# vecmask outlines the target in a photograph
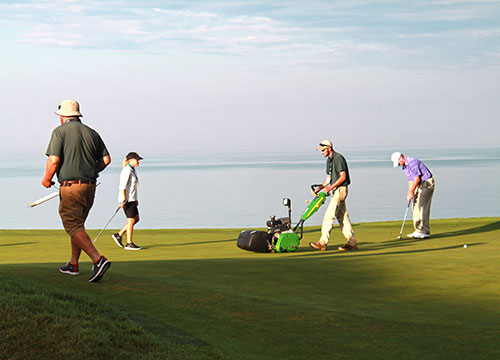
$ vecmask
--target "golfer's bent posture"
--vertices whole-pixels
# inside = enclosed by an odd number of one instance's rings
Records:
[[[418,158],[410,157],[405,157],[401,152],[395,152],[390,156],[394,167],[401,166],[403,171],[407,177],[408,181],[408,190],[407,199],[409,204],[413,199],[413,222],[415,230],[412,234],[406,235],[412,238],[421,239],[430,237],[430,209],[435,186],[435,181],[432,174],[426,166]]]
[[[132,240],[134,225],[139,222],[138,199],[137,195],[138,177],[135,168],[139,166],[139,161],[144,159],[135,152],[129,152],[126,157],[123,164],[123,168],[120,175],[119,192],[119,196],[118,200],[121,208],[123,208],[128,221],[119,232],[112,235],[112,237],[118,246],[127,250],[139,250],[142,248],[134,244]],[[122,242],[122,237],[126,231],[127,233],[127,244],[124,246]]]
[[[106,146],[97,132],[83,124],[80,119],[81,115],[78,102],[71,100],[63,100],[56,113],[60,117],[61,125],[54,129],[46,153],[48,158],[42,184],[47,189],[55,183],[51,180],[56,172],[60,186],[60,194],[59,213],[65,230],[71,238],[71,257],[69,262],[59,268],[60,272],[65,274],[78,275],[79,271],[78,261],[82,250],[93,260],[92,273],[88,282],[99,282],[112,263],[98,252],[85,230],[85,221],[93,204],[98,173],[105,169],[111,160]]]
[[[333,227],[335,218],[336,218],[347,241],[345,245],[338,247],[338,251],[357,250],[357,244],[346,207],[345,201],[348,194],[348,186],[350,182],[349,170],[345,158],[339,153],[333,150],[333,145],[331,141],[327,140],[323,140],[317,150],[321,151],[326,160],[326,172],[328,176],[322,184],[322,187],[316,190],[316,192],[321,191],[328,193],[332,190],[332,197],[325,213],[322,225],[322,234],[320,240],[309,244],[312,247],[323,251],[327,249],[327,245],[330,239],[330,233]]]

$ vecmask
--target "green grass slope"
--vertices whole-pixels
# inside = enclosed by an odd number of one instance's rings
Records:
[[[306,245],[319,238],[319,227],[306,228],[299,252],[287,254],[260,254],[243,251],[235,246],[239,230],[230,229],[158,230],[138,230],[135,234],[136,242],[145,248],[140,251],[123,251],[110,238],[112,231],[106,231],[96,243],[98,249],[112,261],[113,265],[100,283],[88,284],[91,264],[83,254],[79,276],[62,275],[56,269],[69,258],[69,240],[63,231],[0,231],[0,359],[127,358],[150,359],[354,359],[500,359],[500,286],[499,282],[500,218],[439,219],[432,222],[433,238],[424,240],[398,239],[400,222],[355,224],[360,250],[346,253],[333,250],[344,241],[338,228],[333,229],[331,250],[324,252],[315,251]]]

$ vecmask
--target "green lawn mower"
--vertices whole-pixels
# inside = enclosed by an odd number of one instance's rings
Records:
[[[303,236],[303,224],[308,219],[324,204],[327,196],[323,191],[314,197],[304,211],[298,223],[292,229],[291,212],[291,201],[288,197],[283,199],[283,205],[288,207],[288,217],[276,219],[273,215],[267,222],[268,231],[249,230],[245,230],[240,233],[237,242],[238,247],[245,250],[257,252],[292,252],[296,251]],[[317,189],[322,185],[311,185],[311,188],[315,194]]]

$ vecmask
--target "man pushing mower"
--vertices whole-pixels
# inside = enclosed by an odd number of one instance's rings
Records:
[[[348,194],[348,186],[350,182],[349,170],[345,158],[339,153],[334,151],[332,142],[328,140],[323,140],[317,150],[322,152],[322,154],[326,159],[326,172],[328,176],[319,188],[315,189],[315,194],[321,191],[327,193],[332,192],[332,197],[325,213],[322,225],[322,234],[320,240],[309,244],[312,248],[324,251],[327,250],[327,245],[330,239],[330,233],[333,227],[335,218],[336,218],[347,241],[345,245],[339,247],[338,250],[344,251],[351,250],[357,250],[357,244],[346,207],[345,201]]]

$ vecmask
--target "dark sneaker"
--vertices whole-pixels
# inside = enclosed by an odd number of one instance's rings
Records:
[[[79,268],[78,264],[70,264],[69,262],[59,268],[59,271],[62,273],[72,275],[79,275]]]
[[[125,250],[140,250],[141,248],[141,247],[136,245],[136,244],[133,243],[129,244],[127,243],[125,246]]]
[[[113,234],[112,237],[113,239],[120,248],[123,248],[122,239],[122,237],[117,233]]]
[[[92,275],[89,279],[89,282],[97,282],[101,280],[104,274],[108,269],[111,265],[111,262],[103,256],[101,256],[101,257],[97,263],[93,264],[92,271]]]
[[[338,248],[338,250],[342,251],[357,250],[358,248],[356,244],[352,245],[351,245],[348,243]]]
[[[317,249],[322,251],[326,251],[327,250],[327,246],[323,244],[318,241],[319,242],[310,242],[309,244],[312,248]]]

